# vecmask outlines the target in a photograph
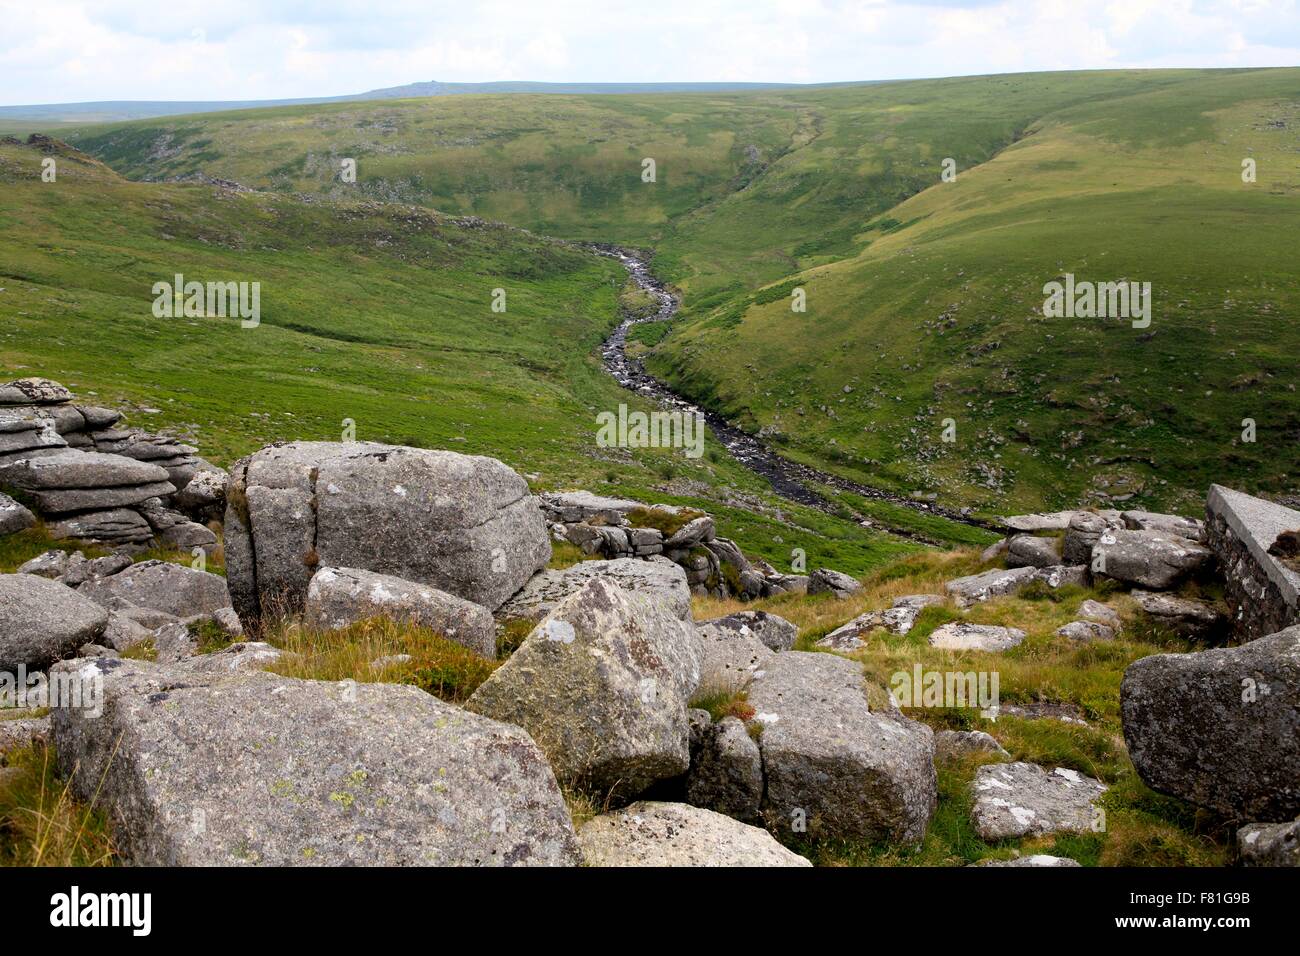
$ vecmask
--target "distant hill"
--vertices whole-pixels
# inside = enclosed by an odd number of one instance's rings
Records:
[[[761,83],[550,83],[519,81],[472,83],[449,83],[426,81],[341,96],[266,100],[192,101],[99,101],[75,103],[0,106],[0,127],[35,128],[41,124],[78,124],[126,121],[159,117],[284,106],[469,94],[618,94],[705,93],[763,91],[804,88],[798,84]]]

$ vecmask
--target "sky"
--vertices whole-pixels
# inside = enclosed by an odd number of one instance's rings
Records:
[[[116,100],[241,100],[340,95],[419,81],[474,82],[505,80],[576,82],[746,81],[814,83],[1069,69],[1279,66],[1300,65],[1300,0],[638,0],[283,0],[0,0],[0,105]]]

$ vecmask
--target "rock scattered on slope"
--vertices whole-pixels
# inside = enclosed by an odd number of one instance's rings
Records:
[[[845,599],[860,591],[862,587],[861,583],[851,576],[831,569],[822,568],[814,570],[808,577],[807,592],[810,596],[821,593],[831,593],[838,599]]]
[[[898,597],[891,608],[869,611],[857,617],[829,633],[817,642],[817,646],[845,652],[856,650],[864,646],[866,637],[875,630],[883,630],[891,634],[906,635],[911,629],[925,607],[939,605],[946,600],[940,595],[921,594]]]
[[[1020,644],[1027,636],[1021,629],[992,625],[976,624],[964,622],[950,622],[935,629],[929,636],[929,644],[934,647],[953,650],[973,650],[993,652],[1005,651]]]
[[[498,618],[540,621],[557,605],[595,579],[608,580],[626,590],[644,593],[664,605],[681,621],[691,620],[691,596],[685,573],[679,566],[667,561],[640,561],[628,559],[617,559],[610,561],[585,561],[566,569],[542,571],[530,578],[524,586],[499,609]]]
[[[972,788],[973,804],[971,818],[974,828],[982,840],[991,841],[1064,832],[1088,832],[1099,828],[1102,817],[1095,802],[1108,789],[1098,781],[1069,768],[1056,768],[1050,772],[1035,764],[1018,762],[983,765],[977,769]]]
[[[108,612],[84,596],[60,583],[38,576],[22,574],[0,574],[0,672],[16,673],[20,667],[31,669],[43,668],[64,657],[71,655],[84,644],[94,643],[101,637],[108,623]]]
[[[1130,594],[1142,611],[1160,625],[1183,637],[1204,642],[1217,642],[1227,635],[1229,624],[1227,617],[1220,609],[1206,601],[1135,589]]]
[[[1010,756],[998,741],[988,733],[981,731],[962,731],[944,730],[936,733],[935,738],[936,760],[950,760],[959,756],[975,753],[992,753],[1002,756]]]

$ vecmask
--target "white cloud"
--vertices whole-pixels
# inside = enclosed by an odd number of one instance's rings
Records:
[[[8,104],[114,99],[245,99],[335,95],[429,79],[469,82],[511,78],[550,81],[771,81],[820,82],[1032,70],[1180,66],[1274,66],[1300,64],[1300,9],[1296,0],[775,0],[547,0],[545,4],[514,0],[373,0],[231,0],[219,7],[208,0],[0,0],[0,102]]]

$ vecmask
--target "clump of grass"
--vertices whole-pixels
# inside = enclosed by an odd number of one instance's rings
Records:
[[[536,627],[535,622],[524,618],[515,618],[506,621],[499,630],[497,641],[497,656],[499,660],[504,660],[513,654]]]
[[[267,669],[285,676],[316,680],[396,683],[414,685],[439,698],[454,703],[464,703],[501,662],[488,659],[426,627],[376,616],[335,631],[305,627],[295,619],[283,619],[264,628],[262,638],[287,653]],[[406,654],[411,659],[379,667],[372,666],[378,659]]]
[[[124,659],[152,662],[157,661],[157,649],[154,639],[151,637],[132,645],[120,652],[120,657]]]
[[[641,528],[652,528],[658,530],[668,539],[690,521],[703,515],[703,512],[687,508],[682,508],[675,512],[660,508],[634,508],[627,513],[627,519],[632,527]],[[671,474],[663,477],[672,478]]]
[[[0,865],[19,866],[107,866],[116,863],[117,855],[107,818],[103,812],[81,803],[72,796],[68,782],[58,777],[55,753],[48,744],[38,743],[11,751],[6,756],[8,766],[0,770]]]
[[[189,625],[190,633],[198,640],[196,654],[209,654],[223,649],[236,642],[236,638],[229,634],[214,621],[209,618]]]
[[[547,566],[548,569],[562,570],[592,558],[577,546],[567,541],[552,542],[552,557]]]
[[[691,700],[689,707],[707,710],[715,723],[729,716],[735,717],[744,722],[752,721],[756,713],[755,709],[748,701],[747,692],[743,690],[707,689]]]

